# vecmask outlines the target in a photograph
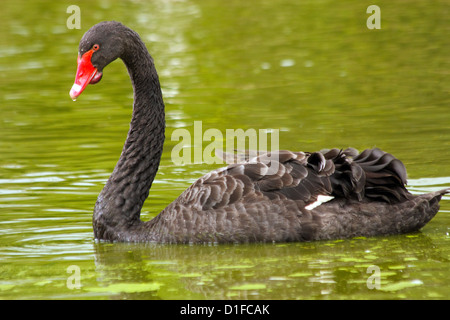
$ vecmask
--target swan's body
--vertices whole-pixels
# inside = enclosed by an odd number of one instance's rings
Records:
[[[406,171],[402,163],[391,155],[378,149],[365,150],[360,154],[353,149],[311,153],[278,151],[278,171],[267,175],[268,157],[264,155],[208,173],[193,184],[155,218],[146,222],[140,221],[140,211],[147,197],[158,168],[164,141],[164,107],[159,80],[151,57],[137,33],[117,22],[103,22],[94,26],[85,34],[80,42],[77,76],[71,92],[72,99],[78,97],[88,83],[99,82],[104,67],[117,58],[122,58],[129,72],[134,90],[133,114],[128,136],[119,160],[112,174],[99,196],[95,206],[93,218],[95,239],[106,240],[169,243],[205,243],[293,241],[301,241],[395,234],[419,230],[438,213],[440,197],[450,189],[417,196],[410,194],[405,187]]]

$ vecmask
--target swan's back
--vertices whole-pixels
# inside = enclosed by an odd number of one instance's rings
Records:
[[[276,157],[272,154],[262,155],[240,164],[234,164],[211,172],[199,179],[155,218],[145,224],[149,235],[157,235],[154,241],[175,243],[226,242],[308,241],[366,235],[390,234],[418,230],[432,218],[439,208],[438,202],[442,193],[423,197],[415,197],[405,189],[406,171],[401,161],[389,154],[378,149],[366,150],[360,154],[354,149],[341,150],[333,149],[328,151],[311,153],[279,151]],[[278,158],[276,173],[267,174],[274,160]]]

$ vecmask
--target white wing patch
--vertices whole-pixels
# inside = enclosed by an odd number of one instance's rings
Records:
[[[314,202],[305,207],[305,209],[310,210],[311,210],[321,205],[322,204],[331,200],[335,198],[332,196],[322,195],[318,195],[317,200]]]

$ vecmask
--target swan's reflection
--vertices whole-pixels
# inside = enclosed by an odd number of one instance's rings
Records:
[[[248,299],[345,299],[399,298],[397,290],[383,291],[383,287],[398,282],[413,281],[426,284],[427,277],[433,277],[432,273],[424,272],[428,261],[449,262],[439,249],[429,249],[434,247],[432,238],[420,233],[387,237],[359,238],[344,240],[297,243],[239,245],[169,245],[114,243],[95,243],[96,272],[100,275],[97,279],[99,287],[106,287],[119,283],[129,284],[129,288],[120,293],[112,289],[111,298],[125,299]],[[367,286],[367,280],[370,275],[367,271],[370,265],[377,265],[381,271],[381,290],[370,290]],[[133,284],[149,284],[148,291],[132,288]]]

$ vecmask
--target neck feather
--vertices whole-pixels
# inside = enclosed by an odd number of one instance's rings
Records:
[[[153,61],[144,44],[135,33],[135,38],[128,41],[128,49],[121,58],[124,62],[128,70],[131,79],[134,92],[134,100],[132,118],[129,131],[120,157],[111,175],[99,196],[94,211],[94,232],[97,239],[107,239],[116,238],[121,231],[125,233],[131,228],[141,223],[140,212],[157,172],[163,149],[165,125],[164,105],[158,76]]]

